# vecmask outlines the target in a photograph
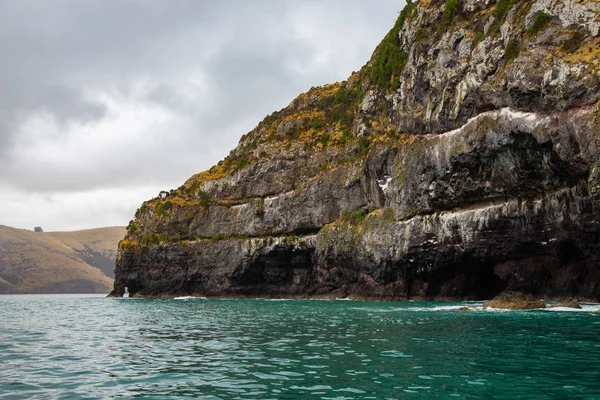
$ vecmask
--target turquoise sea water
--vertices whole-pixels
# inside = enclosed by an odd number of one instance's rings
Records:
[[[193,299],[169,300],[113,299],[95,296],[54,295],[50,296],[0,296],[0,399],[200,398],[205,399],[417,399],[440,398],[485,399],[491,398],[550,399],[600,399],[600,313],[593,313],[600,305],[586,305],[584,311],[474,311],[441,310],[467,304],[475,307],[481,303],[416,303],[294,300],[290,301]]]

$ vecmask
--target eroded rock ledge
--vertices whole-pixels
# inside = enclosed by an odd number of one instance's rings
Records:
[[[291,193],[265,198],[263,213],[252,211],[252,202],[231,207],[213,206],[235,214],[228,226],[227,235],[211,239],[196,239],[127,247],[120,254],[119,265],[127,265],[127,273],[117,270],[120,278],[115,295],[127,285],[131,293],[147,296],[192,294],[215,296],[341,296],[394,299],[419,298],[488,298],[507,289],[558,297],[577,295],[587,298],[598,298],[598,214],[596,165],[592,163],[596,153],[596,109],[587,108],[550,115],[514,112],[506,109],[484,113],[458,129],[444,134],[424,137],[398,151],[383,146],[373,150],[354,188],[365,207],[378,204],[376,210],[350,213],[338,218],[345,197],[314,191],[314,204],[328,204],[329,209],[322,212],[309,209]],[[263,226],[284,230],[272,221],[286,222],[285,215],[295,215],[286,220],[292,232],[302,226],[321,227],[316,233],[247,237],[248,233],[264,232]],[[369,188],[373,169],[388,178],[373,198]],[[401,161],[412,155],[419,160],[402,166]],[[384,170],[379,162],[391,158],[395,161]],[[344,177],[341,171],[332,171],[325,181],[334,176]],[[313,215],[320,217],[312,225],[305,223]],[[348,190],[342,184],[337,190]]]

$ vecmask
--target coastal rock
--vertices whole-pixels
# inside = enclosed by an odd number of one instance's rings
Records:
[[[567,300],[562,302],[556,305],[553,305],[548,308],[567,308],[580,309],[582,308],[577,299],[569,299]]]
[[[598,2],[545,0],[518,2],[485,0],[456,2],[424,1],[408,4],[366,65],[346,81],[311,89],[294,99],[289,106],[266,117],[255,129],[243,136],[229,156],[210,169],[193,176],[179,188],[142,204],[119,246],[113,295],[121,296],[126,286],[134,296],[204,295],[229,296],[339,297],[394,299],[488,299],[506,291],[533,293],[548,298],[575,297],[600,301],[600,43],[597,26]]]
[[[505,293],[489,301],[483,303],[483,309],[491,308],[500,309],[517,310],[542,309],[546,308],[546,305],[544,301],[530,295],[525,295],[521,293]]]

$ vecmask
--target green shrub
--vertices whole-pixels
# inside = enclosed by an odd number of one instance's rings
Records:
[[[173,209],[173,203],[170,201],[166,201],[158,206],[156,210],[157,214],[160,216],[161,216],[166,212],[168,212]]]
[[[493,15],[496,19],[489,31],[490,34],[495,34],[499,32],[502,25],[506,20],[508,14],[515,4],[517,2],[514,0],[498,0],[498,1],[494,10]]]
[[[400,75],[404,69],[408,60],[408,53],[401,51],[398,44],[393,42],[391,40],[383,42],[372,69],[373,73],[372,77],[378,87],[385,90],[396,89],[400,86]]]
[[[366,156],[369,152],[371,146],[371,142],[370,141],[367,137],[363,136],[360,136],[358,142],[358,154],[361,156]]]
[[[450,0],[448,1],[447,1],[444,9],[443,18],[443,24],[447,26],[451,23],[454,16],[458,13],[459,7],[459,0]]]
[[[212,238],[212,239],[216,241],[225,240],[232,238],[228,235],[224,233],[219,233]]]
[[[348,223],[352,225],[357,225],[365,219],[369,212],[366,210],[361,210],[352,211],[344,210],[342,211],[341,216],[341,220],[346,223]]]
[[[475,33],[473,41],[473,47],[475,48],[479,43],[485,39],[485,34],[484,32],[480,30]]]
[[[144,214],[147,208],[147,204],[148,203],[144,202],[136,212],[135,215],[136,218],[139,217]]]
[[[401,12],[394,26],[384,38],[378,47],[376,56],[372,67],[370,70],[370,75],[372,82],[376,84],[380,89],[387,91],[390,89],[397,89],[401,84],[400,77],[408,60],[408,53],[402,51],[400,46],[399,33],[403,25],[405,20],[415,6],[410,0]],[[454,2],[459,0],[450,0]]]
[[[242,169],[248,165],[250,164],[250,160],[245,156],[240,156],[236,161],[236,169]]]
[[[199,190],[197,196],[201,206],[206,210],[209,208],[211,201],[210,196],[205,191],[201,190]]]
[[[283,238],[283,244],[289,246],[293,245],[296,239],[296,236],[293,234],[291,234]]]
[[[323,147],[327,147],[330,141],[330,135],[326,133],[322,135],[321,135],[318,140],[322,145]]]
[[[146,235],[141,237],[140,242],[141,244],[147,246],[147,245],[156,244],[160,242],[159,236],[154,234],[152,235]]]
[[[137,227],[133,220],[129,223],[127,230],[129,234],[133,234],[137,229]]]
[[[316,119],[312,121],[312,127],[317,130],[321,128],[325,125],[324,121],[321,119]]]
[[[518,56],[519,52],[520,51],[519,46],[515,39],[511,39],[506,46],[504,56],[505,64],[507,64],[513,60]]]
[[[342,127],[342,135],[340,139],[340,145],[342,145],[342,146],[349,142],[352,138],[351,131],[348,127]]]
[[[362,99],[362,91],[360,88],[361,84],[359,83],[358,87],[348,89],[344,88],[339,89],[334,98],[334,103],[330,112],[328,114],[330,123],[334,124],[334,123],[339,121],[342,128],[351,128],[354,122],[355,110],[358,104]]]
[[[551,16],[543,12],[537,13],[532,23],[528,29],[528,33],[531,35],[534,35],[538,33],[545,28],[548,23],[550,22],[551,18]]]
[[[319,100],[317,106],[325,115],[324,119],[317,119],[312,122],[313,128],[318,129],[327,125],[334,126],[339,122],[342,131],[351,131],[354,121],[356,108],[360,103],[364,94],[361,87],[362,81],[352,87],[341,87],[333,96],[323,97]]]
[[[512,8],[515,4],[515,0],[498,0],[493,14],[494,16],[500,23],[501,24],[505,22],[508,14]]]

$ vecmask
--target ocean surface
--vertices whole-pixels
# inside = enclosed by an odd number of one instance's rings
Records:
[[[593,313],[600,305],[585,304],[583,311],[554,310],[512,311],[481,310],[480,303],[364,302],[356,301],[178,299],[174,300],[110,299],[94,295],[0,295],[0,399],[171,399],[182,398],[217,399],[488,399],[600,399],[600,313]],[[476,309],[460,312],[457,307],[467,305]]]

